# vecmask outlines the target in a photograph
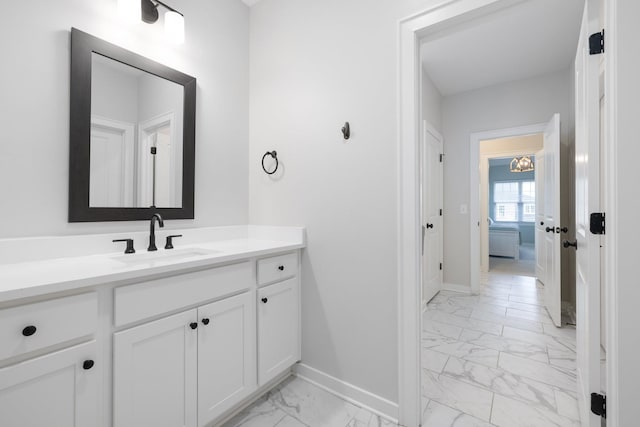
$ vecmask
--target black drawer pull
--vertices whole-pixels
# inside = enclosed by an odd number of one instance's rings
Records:
[[[278,266],[278,270],[283,271],[285,267],[283,265],[279,265],[281,266]]]
[[[94,361],[92,360],[85,360],[82,366],[84,370],[90,370],[94,365]]]
[[[37,329],[35,326],[31,325],[30,325],[26,327],[22,330],[22,331],[23,336],[31,336],[35,334]]]
[[[262,298],[261,301],[266,304],[268,302],[268,298],[264,297],[266,298]]]
[[[208,318],[204,318],[203,317],[202,322],[204,325],[208,325],[210,323],[210,319]]]
[[[197,322],[191,322],[193,323],[189,323],[191,324],[189,325],[191,329],[195,330],[196,329],[198,325]]]

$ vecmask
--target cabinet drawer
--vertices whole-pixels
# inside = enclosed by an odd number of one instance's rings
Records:
[[[114,297],[115,311],[114,326],[120,326],[166,313],[248,289],[252,281],[252,273],[249,261],[181,275],[174,276],[116,288]]]
[[[294,276],[297,274],[298,266],[298,261],[297,252],[283,255],[261,259],[257,263],[257,274],[258,284],[262,285],[286,279]]]
[[[67,297],[0,310],[0,360],[19,355],[92,334],[96,331],[97,319],[97,296],[95,292],[75,296]]]

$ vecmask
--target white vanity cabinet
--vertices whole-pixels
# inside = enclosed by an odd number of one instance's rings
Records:
[[[97,298],[94,292],[79,295],[0,309],[0,367],[0,402],[0,427],[96,427],[101,422],[100,401],[102,382],[102,365],[104,361],[99,355],[93,335],[96,330]]]
[[[63,350],[7,367],[0,370],[0,425],[4,427],[93,427],[98,425],[100,420],[99,401],[101,378],[96,368],[87,368],[96,358],[95,342]]]
[[[300,310],[297,253],[294,253],[258,260],[258,283],[270,283],[274,280],[288,279],[267,285],[258,289],[257,295],[258,337],[258,373],[259,385],[264,385],[288,368],[300,360],[300,321],[299,316]]]
[[[256,361],[255,309],[252,294],[248,292],[198,308],[199,323],[198,331],[198,426],[204,426],[244,399],[256,389]]]
[[[197,412],[196,391],[197,385],[197,327],[197,310],[194,309],[158,320],[114,334],[114,359],[113,363],[114,381],[114,427],[197,427]]]
[[[110,257],[92,256],[77,262],[89,276],[83,282],[56,265],[53,272],[61,282],[52,281],[50,291],[40,284],[51,267],[47,262],[33,265],[41,271],[31,279],[35,288],[15,289],[13,294],[0,299],[0,427],[213,427],[256,399],[278,380],[283,378],[300,358],[300,251],[305,242],[284,243],[267,238],[263,240],[246,240],[236,254],[230,250],[212,251],[211,257],[180,262],[146,261],[149,255],[125,264]],[[237,248],[239,242],[234,240],[219,246]],[[61,260],[74,272],[75,260]]]
[[[118,332],[114,333],[114,427],[188,427],[205,426],[248,396],[256,387],[256,364],[255,307],[251,290],[252,265],[248,262],[229,265],[122,287],[116,288],[114,306],[116,324],[137,321],[195,304],[203,304],[191,309]],[[138,309],[139,304],[147,301],[156,303]]]

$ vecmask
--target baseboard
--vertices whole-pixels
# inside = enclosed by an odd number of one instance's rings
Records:
[[[472,292],[470,287],[466,285],[455,284],[449,283],[443,283],[442,286],[442,290],[450,291],[454,292],[467,294],[471,294]]]
[[[376,395],[365,390],[320,371],[307,365],[300,363],[294,367],[294,373],[299,377],[341,398],[355,405],[366,409],[394,423],[398,423],[399,409],[398,404]]]

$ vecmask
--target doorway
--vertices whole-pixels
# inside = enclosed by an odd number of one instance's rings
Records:
[[[421,129],[415,122],[417,106],[411,100],[415,95],[415,86],[417,65],[416,50],[416,39],[432,31],[437,32],[442,31],[444,27],[451,27],[462,22],[467,22],[484,15],[492,14],[498,10],[509,8],[518,2],[501,1],[473,2],[460,1],[433,8],[421,15],[408,19],[401,24],[400,82],[401,92],[400,122],[401,130],[400,166],[401,198],[399,241],[400,250],[399,261],[401,290],[400,297],[401,310],[404,310],[418,299],[415,294],[415,283],[410,283],[417,278],[412,273],[420,270],[419,258],[413,258],[415,254],[419,254],[420,241],[416,232],[421,229],[418,203],[414,203],[419,184],[416,179],[418,175],[415,163],[417,156],[415,143]],[[438,345],[446,345],[448,340],[458,341],[449,343],[449,351],[461,351],[458,355],[449,354],[447,360],[439,362],[443,365],[438,369],[438,359],[434,357],[427,363],[434,362],[434,370],[443,369],[435,377],[436,383],[430,383],[428,378],[422,378],[422,390],[427,389],[436,390],[436,394],[430,400],[434,402],[431,414],[441,415],[451,409],[452,400],[448,404],[437,401],[446,400],[446,396],[454,400],[456,396],[463,394],[493,402],[493,411],[505,405],[505,391],[495,393],[494,397],[487,397],[487,393],[481,392],[476,388],[470,387],[470,383],[460,384],[455,381],[443,386],[439,377],[445,377],[444,381],[450,381],[457,369],[450,364],[452,357],[462,359],[462,365],[472,362],[464,357],[464,351],[473,352],[471,347],[480,343],[470,343],[475,339],[485,339],[484,348],[490,350],[488,338],[483,335],[492,333],[488,331],[477,331],[481,324],[489,328],[477,316],[473,317],[473,312],[480,313],[478,309],[487,302],[488,294],[480,295],[480,269],[469,268],[471,294],[460,295],[458,299],[472,301],[471,306],[454,308],[461,314],[465,312],[471,315],[465,320],[454,320],[459,324],[440,322],[440,337],[433,338],[440,341]],[[420,407],[414,406],[407,407],[403,401],[419,394],[421,390],[420,381],[409,377],[412,364],[420,366],[419,361],[410,354],[415,345],[408,342],[410,336],[420,336],[420,328],[413,329],[405,321],[416,315],[415,311],[410,311],[401,314],[401,340],[408,345],[402,345],[401,358],[401,390],[400,399],[401,421],[408,425],[413,425],[412,419],[421,419]],[[510,340],[536,345],[533,341],[544,342],[548,358],[549,345],[553,347],[552,341],[558,341],[552,320],[542,324],[542,332],[528,331],[522,327],[518,328],[512,325],[502,325],[502,339],[494,340],[503,342]],[[480,201],[475,202],[471,195],[468,200],[468,205],[464,204],[464,194],[454,206],[448,206],[445,201],[445,224],[447,221],[447,215],[468,215],[469,227],[478,230],[480,226],[477,220],[480,208]],[[545,375],[547,383],[560,380],[550,369],[555,371],[557,367],[548,360],[545,366],[532,364],[528,362],[544,362],[534,360],[525,362],[513,359],[512,367],[526,365],[540,377]],[[482,409],[473,414],[463,411],[463,415],[474,417],[483,420],[508,425],[517,425],[516,419],[494,419],[491,412],[488,416]],[[527,405],[520,401],[512,404],[512,411],[505,411],[499,416],[507,416],[505,412],[516,413],[518,417],[527,417],[523,414],[531,414],[532,404]],[[471,231],[472,238],[467,248],[476,259],[471,265],[480,265],[480,236],[475,242]],[[518,303],[515,299],[520,296],[510,294],[512,283],[509,290],[495,286],[487,291],[497,294],[507,292],[507,304]],[[549,228],[554,230],[553,237],[549,233],[549,239],[556,248],[560,232],[555,232],[557,227],[563,228],[559,222],[561,218],[553,216],[554,225],[548,224]],[[547,123],[530,126],[526,132],[519,134],[533,134],[547,131]],[[442,291],[433,301],[447,310],[451,309],[450,301],[441,301],[446,295]],[[461,153],[451,156],[447,148],[447,144],[445,140],[445,164],[449,158],[467,160]],[[498,362],[519,356],[513,354],[507,356],[508,350],[495,350],[499,353],[506,353],[498,356]],[[469,176],[470,192],[475,188],[479,192],[479,179]],[[479,154],[474,158],[473,150],[470,150],[467,165],[479,164]],[[557,383],[552,385],[571,392],[574,388],[570,382],[561,386]],[[559,153],[554,153],[551,164],[554,169],[559,163]],[[445,263],[447,258],[447,244],[450,238],[446,236],[447,226],[445,225]],[[502,307],[507,314],[517,307],[507,305]],[[559,273],[559,262],[551,270],[553,275]],[[545,292],[534,285],[532,291],[538,294]],[[487,125],[478,124],[475,129],[486,129]],[[566,348],[575,347],[570,338]],[[444,353],[444,346],[433,352]],[[531,309],[532,317],[540,309]],[[477,117],[483,116],[483,111],[477,111]],[[484,306],[487,312],[496,308]],[[453,170],[460,171],[461,162]],[[485,135],[484,136],[502,137],[505,135]],[[476,135],[477,142],[488,138],[480,138]],[[450,178],[445,171],[445,182]],[[564,416],[558,412],[557,406],[555,415]],[[447,28],[446,33],[452,33],[451,28]],[[505,361],[497,369],[504,368]],[[558,205],[554,198],[552,205]],[[462,389],[473,392],[463,393]],[[482,389],[481,385],[477,384],[478,389]],[[547,110],[549,115],[554,112]],[[546,307],[540,308],[546,312]],[[450,316],[440,316],[443,319]],[[551,375],[546,376],[542,371]],[[460,255],[467,255],[461,251]],[[446,299],[458,298],[454,296]],[[506,329],[507,336],[503,335]],[[577,410],[571,415],[575,416]],[[449,136],[445,133],[445,139]],[[476,409],[480,407],[472,405]]]
[[[540,255],[540,236],[537,237],[536,214],[540,207],[539,198],[543,178],[540,167],[543,154],[543,134],[519,136],[480,141],[480,191],[481,223],[480,227],[481,255],[481,274],[498,273],[532,277],[536,277],[536,264]]]

